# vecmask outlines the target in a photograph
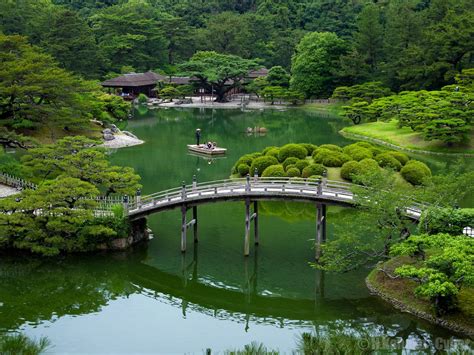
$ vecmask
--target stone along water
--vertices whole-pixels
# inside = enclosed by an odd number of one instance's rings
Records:
[[[170,211],[149,217],[149,223],[155,235],[153,240],[128,252],[82,256],[78,255],[49,260],[2,257],[0,261],[0,331],[23,331],[32,337],[47,336],[55,346],[52,352],[111,353],[165,353],[200,352],[207,348],[218,350],[240,347],[254,340],[284,351],[294,350],[298,334],[316,329],[323,331],[330,328],[363,330],[372,335],[379,334],[403,336],[407,341],[407,349],[435,342],[436,338],[458,339],[454,334],[397,311],[377,298],[369,295],[364,282],[370,268],[363,268],[344,274],[322,273],[308,266],[314,255],[312,247],[315,230],[315,207],[307,204],[260,202],[260,247],[252,247],[250,257],[243,258],[244,204],[239,201],[199,206],[199,244],[193,245],[192,236],[188,235],[188,252],[183,255],[180,251],[180,211]],[[143,145],[115,151],[110,155],[114,163],[133,166],[141,176],[144,194],[178,186],[184,181],[191,183],[193,174],[201,181],[228,178],[233,163],[243,154],[262,150],[265,146],[297,142],[348,144],[337,132],[343,125],[340,119],[299,110],[242,112],[238,110],[186,110],[170,109],[138,113],[126,128],[147,142]],[[227,157],[210,160],[188,154],[186,145],[194,142],[194,132],[197,127],[202,129],[204,141],[213,141],[228,149]],[[340,225],[356,211],[330,206],[328,213],[328,239],[332,238]],[[245,134],[247,127],[267,127],[267,135]]]

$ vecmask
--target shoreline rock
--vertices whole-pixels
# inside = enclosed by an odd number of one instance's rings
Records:
[[[139,145],[144,143],[144,141],[132,136],[131,134],[120,133],[118,134],[114,134],[114,139],[112,140],[108,140],[102,143],[99,147],[103,147],[107,148],[114,149],[129,147]]]

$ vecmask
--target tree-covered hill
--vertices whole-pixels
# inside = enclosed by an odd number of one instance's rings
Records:
[[[382,81],[394,91],[406,90],[437,89],[452,82],[457,72],[473,66],[474,36],[474,2],[467,0],[386,0],[382,1],[346,0],[159,0],[59,0],[17,1],[13,7],[9,0],[0,0],[0,31],[6,34],[20,34],[28,37],[31,44],[41,47],[55,58],[62,67],[88,78],[100,79],[111,73],[152,70],[176,73],[176,65],[186,61],[197,51],[215,51],[220,53],[238,55],[246,59],[258,59],[268,68],[279,65],[298,74],[299,63],[315,58],[299,58],[305,51],[315,56],[307,47],[315,37],[314,33],[332,33],[325,38],[333,38],[338,50],[331,50],[327,57],[324,49],[318,52],[319,58],[314,65],[325,65],[324,73],[316,72],[328,89],[320,90],[314,84],[307,96],[328,96],[336,85],[352,85],[368,81]],[[311,32],[313,37],[302,41]]]

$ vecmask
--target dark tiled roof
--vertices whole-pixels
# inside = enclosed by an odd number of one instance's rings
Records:
[[[258,77],[268,76],[267,75],[269,70],[267,68],[263,67],[262,68],[255,70],[249,72],[247,76],[247,78],[254,79]]]
[[[190,84],[192,78],[188,77],[172,77],[166,76],[149,71],[145,73],[133,73],[125,74],[115,78],[102,82],[101,85],[105,87],[136,87],[141,86],[156,85],[160,81],[166,83],[171,83],[181,85]]]
[[[107,80],[101,83],[102,86],[107,87],[136,87],[141,86],[156,85],[157,81],[158,81],[165,77],[150,71],[145,73],[133,73],[125,74],[115,78]]]

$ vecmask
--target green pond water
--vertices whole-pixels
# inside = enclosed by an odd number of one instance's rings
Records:
[[[253,341],[262,342],[272,348],[289,351],[295,348],[298,335],[305,331],[336,329],[363,330],[372,335],[396,336],[405,339],[407,350],[428,346],[440,341],[463,342],[456,334],[395,310],[379,299],[370,295],[363,282],[370,268],[362,268],[345,274],[323,273],[312,269],[308,264],[314,256],[312,245],[315,232],[315,207],[307,204],[260,202],[260,245],[257,249],[252,245],[251,256],[243,257],[244,205],[238,201],[199,206],[199,244],[192,244],[192,236],[188,235],[188,252],[183,255],[180,251],[180,211],[169,211],[148,218],[155,239],[128,252],[90,255],[77,255],[48,260],[1,256],[0,264],[0,332],[20,331],[32,337],[47,336],[54,346],[50,353],[201,353],[206,347],[218,351],[240,347]],[[349,142],[337,133],[344,124],[339,118],[299,110],[242,112],[238,110],[188,110],[170,109],[137,113],[126,128],[147,142],[142,145],[110,152],[113,163],[134,167],[141,176],[144,194],[178,186],[183,181],[190,183],[194,174],[201,181],[227,178],[236,159],[243,154],[260,150],[269,145],[282,145],[289,142],[300,142],[345,144]],[[194,142],[194,129],[202,128],[204,140],[215,141],[229,150],[226,158],[210,160],[188,155],[186,145]],[[334,237],[338,224],[357,211],[329,206],[328,211],[328,239]],[[255,126],[265,126],[269,132],[264,136],[246,135],[245,128]],[[442,165],[443,158],[430,158],[428,162],[434,169]]]

